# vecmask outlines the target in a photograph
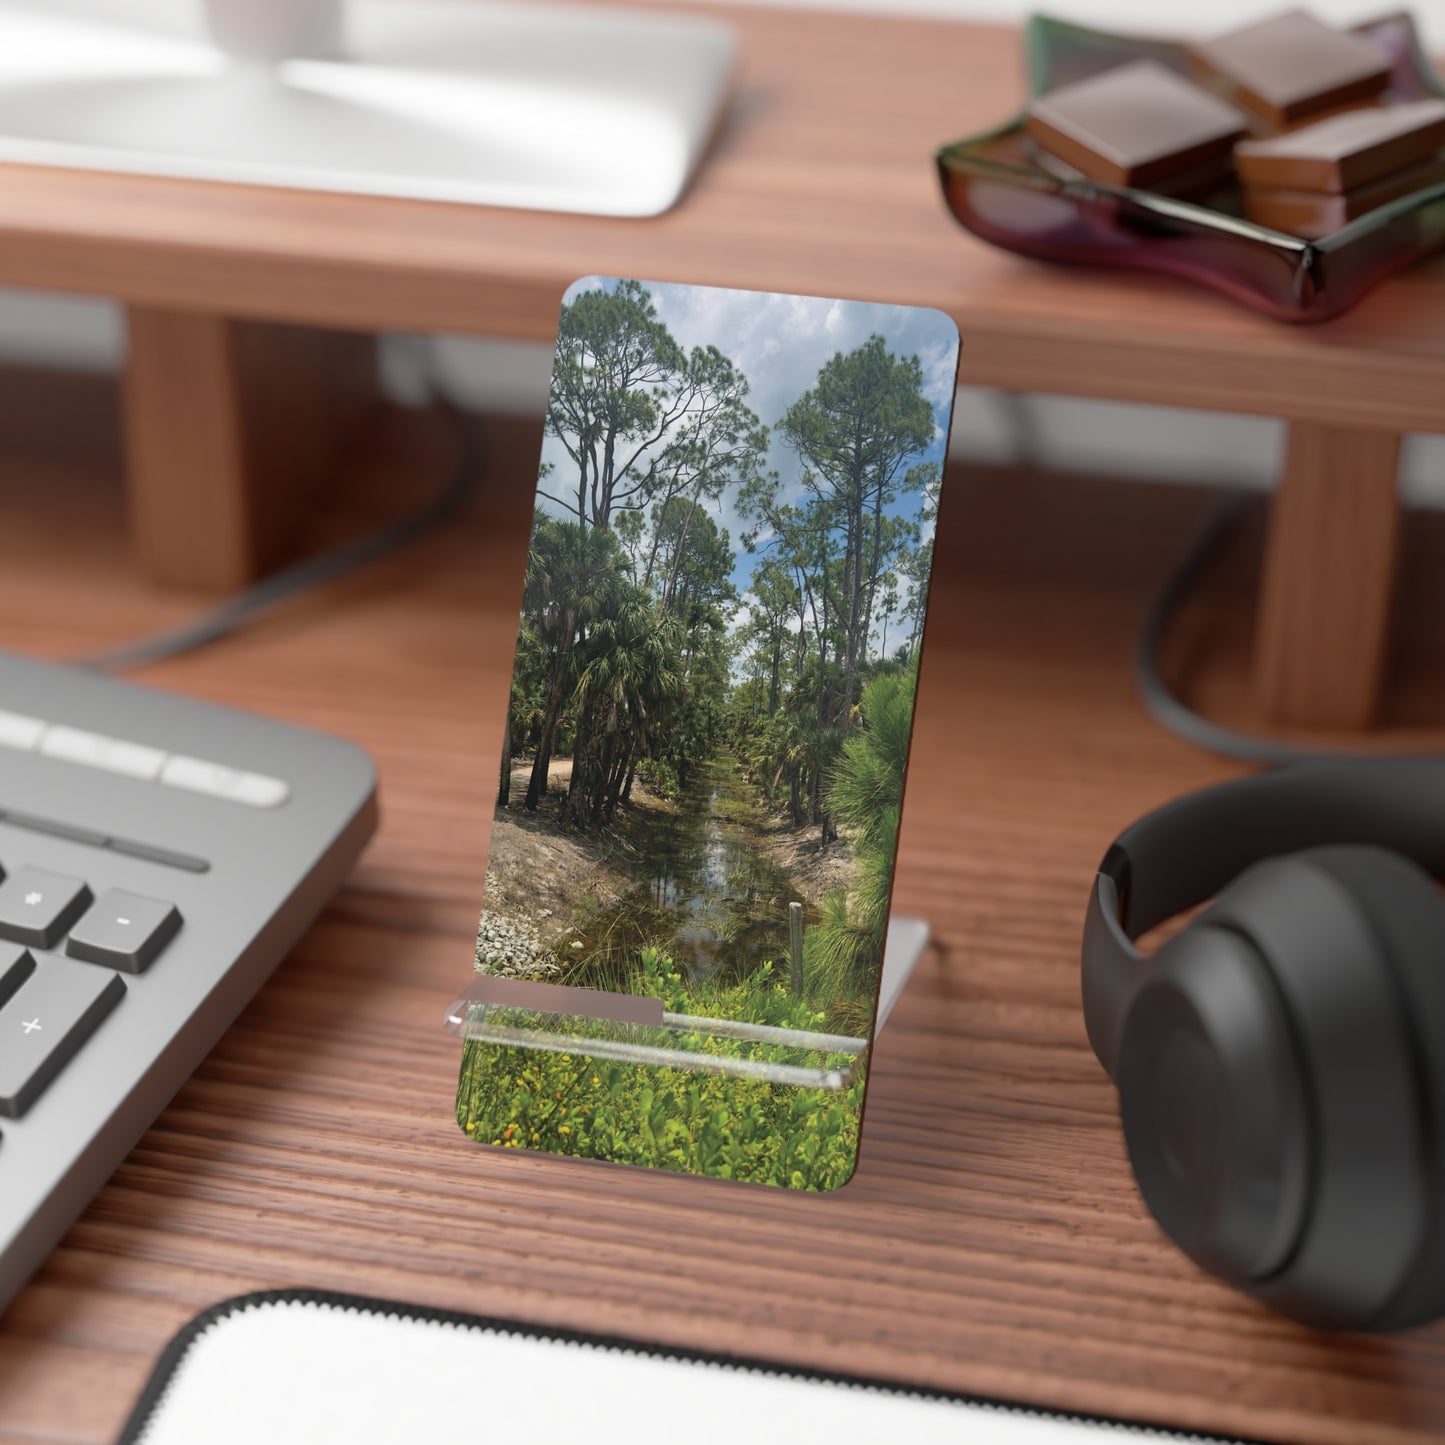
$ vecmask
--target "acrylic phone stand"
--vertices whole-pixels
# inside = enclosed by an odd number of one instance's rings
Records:
[[[950,317],[914,307],[588,276],[565,292],[521,603],[473,981],[448,1009],[445,1026],[461,1038],[457,1125],[475,1143],[809,1191],[836,1190],[852,1176],[864,1127],[871,1044],[915,968],[929,933],[924,922],[888,916],[960,339]]]

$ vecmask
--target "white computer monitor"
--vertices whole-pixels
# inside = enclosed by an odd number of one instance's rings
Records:
[[[703,156],[727,97],[736,51],[731,30],[711,18],[512,0],[51,0],[0,0],[0,160],[618,216],[652,216],[675,204]]]

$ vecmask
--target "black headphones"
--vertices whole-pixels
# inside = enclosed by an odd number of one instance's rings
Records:
[[[1445,877],[1445,760],[1312,761],[1215,787],[1171,803],[1131,826],[1107,851],[1092,891],[1082,945],[1083,999],[1089,1043],[1118,1088],[1125,1140],[1140,1190],[1163,1231],[1201,1267],[1286,1314],[1318,1327],[1388,1331],[1445,1314],[1445,903],[1432,880]],[[1211,899],[1206,910],[1149,958],[1132,941],[1157,925]]]

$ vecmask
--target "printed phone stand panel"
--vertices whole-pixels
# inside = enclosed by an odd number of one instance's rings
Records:
[[[457,1122],[478,1143],[808,1190],[830,1190],[848,1181],[856,1164],[880,987],[938,506],[957,374],[958,331],[943,313],[917,308],[591,277],[569,288],[561,311],[473,980],[448,1011],[446,1027],[463,1039]],[[903,946],[896,919],[890,958]]]

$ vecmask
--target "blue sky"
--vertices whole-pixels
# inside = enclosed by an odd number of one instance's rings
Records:
[[[813,386],[820,368],[837,353],[852,351],[874,333],[882,335],[895,355],[917,354],[923,367],[924,391],[934,410],[935,432],[932,443],[916,461],[944,461],[949,416],[955,392],[958,338],[953,322],[941,312],[882,304],[646,282],[661,320],[684,348],[714,344],[746,374],[751,384],[748,404],[771,429],[791,404]],[[758,558],[743,550],[740,538],[747,525],[737,514],[733,497],[725,491],[720,508],[711,509],[728,532],[738,557],[733,580],[743,596]],[[790,499],[802,495],[800,460],[779,436],[773,436],[766,466],[781,476],[785,495]],[[545,438],[542,457],[555,465],[557,479],[575,476],[575,467],[556,438]],[[573,284],[564,300],[600,285],[610,289],[617,283],[592,276]],[[922,500],[916,496],[904,498],[898,514],[916,515]]]

